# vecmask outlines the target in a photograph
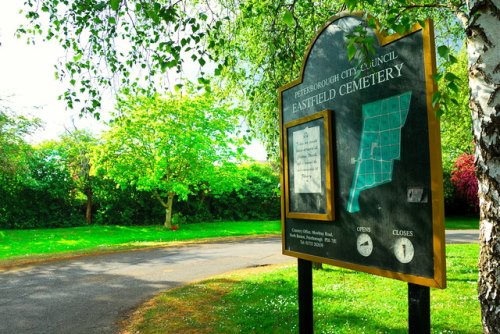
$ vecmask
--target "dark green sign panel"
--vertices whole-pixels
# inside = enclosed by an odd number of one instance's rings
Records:
[[[280,89],[281,137],[283,175],[282,189],[284,199],[282,213],[284,254],[354,269],[432,287],[445,287],[445,275],[442,179],[439,128],[431,103],[434,87],[432,76],[435,67],[432,23],[428,21],[425,27],[416,26],[409,34],[385,36],[367,28],[378,43],[374,46],[376,53],[369,62],[358,64],[347,59],[347,36],[358,26],[366,26],[366,22],[357,15],[346,15],[332,20],[319,32],[306,53],[300,78]]]

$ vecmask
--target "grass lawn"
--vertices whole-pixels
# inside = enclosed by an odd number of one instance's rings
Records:
[[[125,333],[297,333],[297,276],[296,265],[266,268],[256,268],[220,276],[163,293],[147,303],[134,313]],[[325,270],[313,271],[315,333],[407,333],[407,283],[338,268],[327,266]],[[477,299],[477,267],[478,245],[447,245],[448,288],[443,290],[431,289],[432,333],[455,333],[466,334],[481,333],[480,311]]]
[[[0,230],[0,260],[12,259],[22,257],[32,257],[49,256],[55,254],[78,252],[97,252],[105,250],[123,249],[145,247],[180,241],[186,241],[206,238],[274,234],[279,235],[281,226],[279,221],[259,221],[257,222],[231,222],[186,224],[176,231],[167,230],[160,226],[125,227],[121,226],[96,226],[69,228],[51,229],[16,230]]]
[[[479,229],[479,218],[477,217],[446,217],[445,221],[445,225],[446,229],[459,229],[457,230],[466,229]]]

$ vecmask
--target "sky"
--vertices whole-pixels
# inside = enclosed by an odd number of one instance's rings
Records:
[[[77,110],[67,110],[63,101],[59,101],[58,97],[65,89],[64,84],[56,80],[54,74],[54,66],[59,58],[64,56],[64,50],[53,42],[44,42],[40,39],[35,45],[28,45],[25,40],[15,38],[16,28],[25,20],[19,12],[23,2],[18,0],[1,0],[0,13],[0,99],[4,105],[8,106],[18,114],[40,118],[44,123],[44,127],[38,131],[28,140],[34,143],[49,139],[55,139],[66,131],[65,129],[88,129],[97,133],[105,129],[105,125],[89,116],[80,119]],[[255,142],[246,149],[246,153],[257,160],[265,160],[266,156],[265,150],[261,144]],[[104,109],[102,113],[104,121],[106,118],[106,108],[108,112],[113,105],[113,100],[103,101]]]
[[[54,72],[54,65],[59,57],[64,55],[63,51],[57,44],[39,41],[36,45],[28,45],[25,40],[15,38],[15,30],[23,20],[23,16],[19,12],[23,1],[16,0],[1,0],[0,9],[0,99],[18,114],[41,118],[44,123],[44,127],[33,135],[29,140],[35,143],[47,139],[53,139],[65,132],[65,128],[71,129],[75,126],[79,129],[87,128],[98,131],[104,129],[103,125],[90,117],[80,118],[77,110],[66,110],[64,103],[58,100],[58,96],[66,89],[63,84],[55,79]]]

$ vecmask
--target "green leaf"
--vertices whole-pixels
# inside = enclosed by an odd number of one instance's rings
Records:
[[[110,0],[110,5],[111,9],[115,10],[116,11],[118,10],[120,6],[121,0]]]
[[[442,79],[443,77],[443,73],[437,73],[433,75],[433,79],[436,81],[438,81]]]
[[[377,27],[377,23],[375,18],[373,17],[368,17],[367,19],[367,23],[368,27],[373,28],[371,29],[376,29]]]
[[[452,64],[456,64],[458,61],[458,59],[454,56],[451,54],[449,54],[449,62]]]
[[[294,20],[291,11],[287,10],[286,9],[283,15],[283,21],[286,25],[291,26],[294,24]]]
[[[406,33],[407,29],[408,28],[404,25],[399,25],[395,27],[395,31],[399,34],[402,35]]]
[[[459,92],[459,88],[457,84],[456,83],[452,81],[447,84],[447,87],[454,92],[457,93]]]
[[[347,52],[348,60],[351,61],[354,57],[356,53],[357,49],[356,49],[355,45],[350,43],[347,47]]]
[[[440,108],[436,110],[436,116],[438,119],[441,118],[441,117],[444,113],[443,109]]]
[[[446,80],[451,81],[459,81],[460,79],[459,77],[454,74],[450,72],[447,72],[444,77]]]
[[[442,58],[447,59],[448,59],[450,50],[449,49],[447,46],[443,45],[442,45],[438,47],[438,53]]]
[[[440,103],[442,96],[440,92],[435,92],[432,97],[432,107],[434,108]]]

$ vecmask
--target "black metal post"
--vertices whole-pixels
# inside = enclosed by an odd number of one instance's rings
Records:
[[[312,334],[314,330],[313,329],[313,296],[312,273],[312,262],[298,258],[298,293],[299,301],[298,299],[299,313],[299,334]]]
[[[430,334],[431,329],[430,310],[430,288],[428,287],[410,283],[408,283],[408,316],[409,334]]]

